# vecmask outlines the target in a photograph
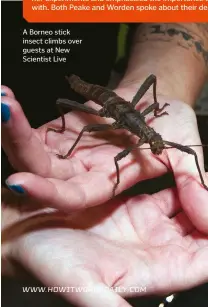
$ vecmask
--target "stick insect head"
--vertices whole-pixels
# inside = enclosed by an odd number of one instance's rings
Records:
[[[150,146],[152,153],[158,155],[162,153],[163,149],[165,149],[165,145],[162,138],[160,134],[156,133],[152,139],[150,141]]]

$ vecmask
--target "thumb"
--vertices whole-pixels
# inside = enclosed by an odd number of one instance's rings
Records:
[[[204,232],[208,234],[208,188],[207,184],[208,180],[204,168],[202,147],[198,147],[194,150],[188,146],[184,146],[179,144],[179,146],[175,149],[173,149],[173,154],[169,157],[172,167],[174,174],[178,192],[179,198],[183,209],[195,227],[200,231]],[[196,144],[201,142],[197,141],[198,137],[194,138],[196,141],[190,144]]]
[[[78,282],[75,287],[70,287],[74,290],[70,293],[67,293],[65,297],[71,302],[75,304],[80,307],[98,307],[96,306],[103,307],[109,306],[120,307],[130,307],[131,305],[123,298],[116,292],[109,287],[105,285],[101,279],[97,274],[93,273],[85,279],[83,279],[83,272],[82,274],[81,282]],[[76,277],[75,282],[76,284]]]
[[[196,180],[189,178],[184,185],[179,188],[179,197],[183,208],[189,218],[193,224],[197,229],[198,230],[204,233],[208,234],[208,191],[199,183]],[[208,178],[207,173],[204,177]]]
[[[40,137],[36,131],[32,129],[27,119],[24,114],[22,109],[19,103],[15,100],[14,95],[11,90],[4,86],[1,90],[2,92],[1,102],[2,124],[1,126],[2,130],[2,146],[10,162],[15,169],[19,171],[29,171],[43,176],[49,173],[50,165],[50,160],[48,155],[44,149],[44,145],[42,142]]]

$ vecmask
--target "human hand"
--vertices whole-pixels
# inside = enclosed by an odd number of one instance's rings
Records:
[[[110,199],[116,178],[115,173],[114,156],[125,148],[130,141],[134,142],[134,137],[130,138],[126,131],[111,131],[107,133],[85,134],[70,158],[65,160],[58,159],[56,153],[65,154],[71,146],[84,125],[91,123],[101,123],[109,121],[92,115],[75,112],[66,114],[67,129],[63,135],[52,132],[47,132],[48,127],[61,128],[60,118],[48,123],[36,130],[31,129],[18,102],[14,98],[13,93],[7,88],[2,89],[9,95],[1,100],[10,106],[11,117],[8,122],[2,125],[2,133],[3,147],[8,156],[10,161],[16,170],[25,173],[18,173],[8,177],[8,184],[21,186],[29,197],[25,198],[27,202],[32,198],[38,203],[64,210],[70,211],[100,204]],[[178,151],[174,149],[165,150],[161,156],[157,157],[148,150],[139,150],[135,153],[130,154],[119,162],[121,181],[115,192],[119,193],[139,181],[159,176],[165,173],[168,167],[173,170],[176,180],[178,196],[184,209],[195,226],[202,231],[208,232],[208,226],[204,217],[207,212],[207,191],[200,185],[198,174],[193,156]],[[170,114],[153,120],[151,124],[166,140],[180,143],[184,145],[190,144],[200,144],[200,140],[197,127],[195,115],[192,109],[182,102],[178,101],[168,101],[159,95],[158,100],[162,106],[166,102],[170,103],[170,107],[166,109]],[[130,101],[136,92],[129,89],[119,89],[117,93]],[[203,157],[201,148],[195,148],[203,171]],[[145,101],[141,100],[137,107],[146,107]],[[92,102],[87,103],[95,108],[99,107]],[[200,202],[200,207],[193,209]]]
[[[19,217],[15,210],[15,217],[10,217],[11,221],[7,218],[5,224],[3,214],[3,228],[2,237],[3,247],[8,247],[3,259],[12,260],[11,265],[19,262],[23,267],[31,272],[47,287],[55,287],[54,291],[60,290],[59,294],[69,301],[80,307],[109,306],[131,306],[123,299],[131,296],[164,295],[188,289],[208,281],[208,237],[199,232],[190,221],[182,208],[175,189],[168,189],[152,195],[145,195],[133,197],[118,197],[102,205],[86,209],[78,213],[66,214],[55,212],[47,212],[45,208],[38,212],[28,213],[24,211],[29,209],[22,203],[22,198],[18,199],[18,207],[12,202],[12,208],[19,208]],[[10,267],[10,271],[15,272],[15,268]],[[115,292],[109,290],[114,287]]]

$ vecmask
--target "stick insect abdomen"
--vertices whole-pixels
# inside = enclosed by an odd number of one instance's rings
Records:
[[[87,99],[87,100],[91,100],[98,104],[102,106],[110,100],[120,100],[121,98],[112,91],[106,88],[99,85],[96,85],[88,83],[84,81],[79,77],[75,75],[71,75],[70,77],[66,77],[70,85],[73,90]]]

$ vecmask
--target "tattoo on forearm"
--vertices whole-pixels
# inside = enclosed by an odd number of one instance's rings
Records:
[[[198,23],[194,24],[200,29],[200,31],[205,38],[205,39],[208,43],[208,22],[206,23]]]
[[[208,65],[208,49],[205,48],[205,43],[208,47],[208,23],[195,24],[196,28],[198,28],[198,31],[191,30],[184,25],[180,24],[167,24],[148,24],[144,25],[138,42],[142,43],[148,41],[158,41],[169,42],[173,40],[177,40],[177,44],[183,48],[188,49],[193,48],[194,54],[197,58],[202,57],[207,67]]]

